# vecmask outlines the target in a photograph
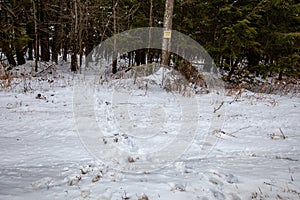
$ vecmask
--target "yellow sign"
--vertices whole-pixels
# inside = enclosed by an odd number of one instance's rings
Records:
[[[171,31],[164,31],[164,38],[169,39],[171,38]]]

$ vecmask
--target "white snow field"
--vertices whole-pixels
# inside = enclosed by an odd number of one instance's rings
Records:
[[[215,139],[202,142],[208,132],[214,109],[211,103],[211,94],[197,94],[199,111],[191,112],[191,121],[198,119],[198,127],[196,136],[192,141],[187,151],[166,166],[142,173],[122,172],[111,165],[94,157],[81,141],[80,135],[77,130],[73,109],[74,80],[78,77],[69,74],[56,72],[42,77],[15,79],[10,87],[1,90],[0,95],[0,200],[65,199],[119,200],[126,199],[175,200],[212,199],[227,200],[262,199],[300,199],[300,98],[298,93],[284,96],[260,94],[243,91],[240,97],[233,94],[225,97],[223,106],[226,111],[222,127],[210,133]],[[135,131],[144,130],[146,135],[150,135],[152,130],[163,134],[137,140],[127,132],[131,128],[125,127],[121,133],[118,128],[114,121],[119,116],[114,116],[110,89],[98,88],[94,97],[96,118],[100,129],[105,131],[106,137],[102,140],[124,150],[139,152],[149,152],[160,148],[165,144],[160,141],[173,141],[177,123],[181,123],[180,114],[180,104],[172,101],[173,95],[149,82],[148,88],[137,88],[135,97],[127,108],[128,116],[134,125]],[[121,166],[132,166],[139,162],[136,157],[129,159],[125,158]],[[161,120],[147,120],[155,115],[169,120],[161,126]],[[173,158],[172,152],[165,152],[165,157]],[[203,145],[208,147],[209,151],[203,150]],[[154,129],[146,128],[150,124]]]

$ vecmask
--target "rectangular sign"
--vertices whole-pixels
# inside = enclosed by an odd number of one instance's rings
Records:
[[[164,31],[164,38],[169,39],[171,38],[171,31]]]

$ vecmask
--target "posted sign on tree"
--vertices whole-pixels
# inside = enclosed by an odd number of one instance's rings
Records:
[[[171,32],[172,34],[171,30],[167,30],[169,31],[164,31],[164,38],[169,39],[171,38]]]

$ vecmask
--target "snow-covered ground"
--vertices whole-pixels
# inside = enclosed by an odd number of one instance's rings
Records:
[[[223,107],[226,111],[221,129],[217,129],[212,133],[215,140],[208,140],[203,143],[203,135],[208,133],[214,109],[211,103],[211,94],[201,94],[197,96],[199,110],[195,111],[198,124],[198,133],[192,141],[189,149],[167,166],[142,173],[122,172],[108,163],[102,163],[94,157],[81,141],[81,136],[77,129],[76,114],[74,114],[74,82],[78,77],[65,73],[53,73],[41,78],[21,78],[16,81],[17,85],[0,92],[0,199],[97,199],[101,200],[108,199],[120,200],[125,199],[157,199],[235,199],[300,199],[300,98],[298,93],[288,96],[257,94],[244,91],[239,98],[235,95],[226,95]],[[127,127],[123,128],[123,134],[117,131],[124,124],[115,127],[114,120],[122,120],[112,114],[114,107],[109,89],[98,88],[94,97],[96,118],[99,126],[105,130],[106,136],[103,141],[125,150],[130,146],[132,151],[140,152],[139,150],[148,152],[161,146],[160,141],[174,138],[176,124],[182,120],[176,117],[176,107],[180,107],[177,102],[171,104],[175,107],[166,108],[175,96],[150,84],[146,88],[141,87],[136,89],[136,97],[132,99],[127,109],[131,120],[135,122],[135,132],[150,124],[161,124],[160,120],[147,121],[148,117],[157,115],[159,119],[169,119],[166,115],[172,117],[158,131],[166,134],[137,141],[131,137]],[[119,164],[125,167],[139,162],[135,158]],[[171,152],[166,152],[166,157],[172,157]],[[145,127],[146,134],[152,133]],[[203,148],[211,148],[205,152]],[[191,122],[196,116],[191,116]],[[160,114],[162,109],[165,116]]]

